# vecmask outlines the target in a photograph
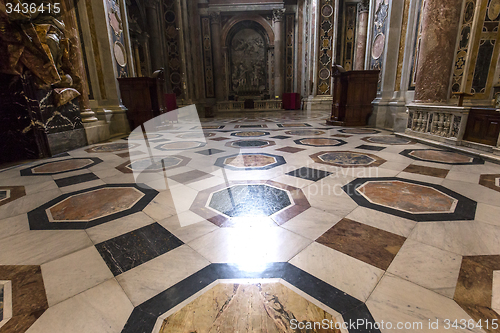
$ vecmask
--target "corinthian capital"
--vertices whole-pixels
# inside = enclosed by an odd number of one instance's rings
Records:
[[[283,21],[284,16],[285,12],[285,9],[274,9],[273,12],[273,21],[275,22],[279,22]]]
[[[360,13],[364,12],[368,12],[369,10],[369,0],[361,0],[358,4],[358,10]]]
[[[211,22],[211,24],[220,24],[221,19],[220,12],[216,11],[218,12],[211,12],[209,13]]]

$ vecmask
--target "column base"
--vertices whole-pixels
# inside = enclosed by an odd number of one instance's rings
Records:
[[[131,131],[126,113],[127,110],[128,109],[121,105],[116,106],[108,106],[97,109],[95,112],[99,120],[105,121],[109,126],[109,132],[110,136],[117,136],[123,134],[123,135],[127,134]]]
[[[87,141],[89,145],[109,140],[110,136],[109,124],[108,124],[103,120],[99,120],[94,122],[88,123],[84,123],[84,127],[86,136],[87,137]]]

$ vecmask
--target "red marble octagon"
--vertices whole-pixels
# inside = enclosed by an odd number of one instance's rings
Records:
[[[46,212],[51,222],[63,222],[72,221],[76,222],[85,221],[89,221],[129,209],[143,197],[145,194],[133,187],[116,187],[114,188],[103,188],[71,196],[47,209]]]
[[[383,206],[414,214],[441,213],[451,213],[455,210],[458,200],[434,188],[422,185],[414,184],[402,181],[369,181],[355,190],[366,198],[369,202]]]

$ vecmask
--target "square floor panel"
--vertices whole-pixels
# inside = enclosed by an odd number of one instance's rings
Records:
[[[302,167],[286,174],[288,175],[304,179],[313,181],[317,181],[330,175],[332,173],[331,172],[305,167]]]
[[[204,155],[212,155],[217,154],[225,151],[217,149],[207,149],[205,150],[204,150],[196,152],[196,153]]]
[[[423,175],[442,178],[446,178],[449,172],[449,170],[445,169],[430,167],[418,165],[410,165],[404,169],[403,172],[405,172]]]
[[[366,145],[361,145],[355,148],[360,149],[375,151],[380,151],[385,149],[385,147],[376,146]]]
[[[58,179],[55,182],[59,188],[82,183],[100,179],[95,174],[91,173],[87,173],[79,175]]]
[[[210,174],[202,171],[197,170],[193,170],[187,172],[171,176],[169,178],[179,183],[186,184],[208,178],[214,176]]]
[[[287,139],[291,137],[289,136],[277,135],[279,136],[274,136],[270,138],[277,139]]]
[[[288,147],[283,147],[275,150],[289,153],[296,153],[305,150],[305,149],[293,147],[290,147],[286,146]]]
[[[184,244],[184,243],[157,223],[154,223],[149,225],[122,235],[103,242],[96,245],[98,251],[110,269],[112,273],[116,276],[142,264]]]
[[[348,219],[344,218],[316,240],[319,243],[350,256],[383,270],[387,270],[392,261],[405,241],[404,237],[394,234]]]

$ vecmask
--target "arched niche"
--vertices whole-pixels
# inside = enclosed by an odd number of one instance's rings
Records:
[[[268,56],[270,44],[270,39],[267,31],[260,23],[253,20],[241,20],[232,25],[225,35],[224,43],[227,54],[228,76],[228,87],[229,95],[250,96],[261,96],[269,93],[269,65]]]

